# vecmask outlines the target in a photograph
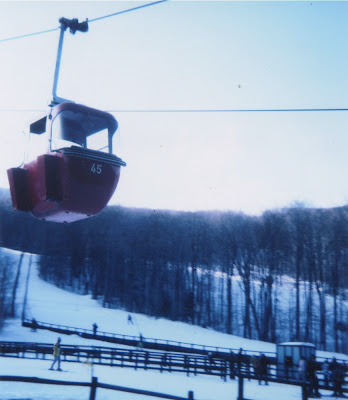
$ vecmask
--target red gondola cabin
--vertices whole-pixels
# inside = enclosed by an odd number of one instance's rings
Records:
[[[119,180],[121,166],[126,166],[125,162],[112,153],[112,138],[118,127],[116,119],[109,113],[71,102],[65,102],[52,107],[49,115],[32,124],[29,129],[31,133],[48,135],[49,143],[49,151],[30,162],[26,163],[20,168],[12,168],[8,170],[8,175],[12,200],[14,209],[22,211],[29,211],[34,217],[49,221],[60,222],[71,222],[98,214],[107,204],[115,191]]]

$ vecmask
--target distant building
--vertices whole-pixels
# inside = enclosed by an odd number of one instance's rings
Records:
[[[285,343],[277,344],[277,376],[280,378],[289,378],[298,379],[298,370],[300,359],[305,357],[308,361],[313,353],[315,356],[316,349],[314,344],[302,342],[287,342]]]

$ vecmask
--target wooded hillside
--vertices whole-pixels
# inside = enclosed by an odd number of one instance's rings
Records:
[[[348,207],[329,209],[312,209],[297,207],[282,210],[268,211],[259,217],[230,212],[179,212],[109,207],[97,217],[71,224],[58,224],[41,222],[26,214],[12,211],[8,193],[2,192],[0,209],[1,227],[1,246],[42,255],[40,265],[41,276],[59,286],[85,294],[90,294],[108,307],[120,307],[135,312],[187,322],[246,337],[275,342],[292,340],[313,342],[321,349],[347,351],[347,329],[348,325],[346,300],[348,257]]]

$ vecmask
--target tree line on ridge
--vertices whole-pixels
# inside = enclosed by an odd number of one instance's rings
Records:
[[[330,209],[312,209],[299,206],[285,209],[268,211],[259,216],[252,216],[231,212],[182,212],[114,207],[108,207],[99,216],[71,224],[57,224],[38,221],[29,215],[12,211],[7,197],[0,198],[1,234],[1,246],[41,255],[39,269],[41,277],[63,288],[83,294],[90,294],[105,306],[186,322],[253,339],[276,342],[293,340],[313,342],[319,349],[347,352],[347,331],[348,323],[346,306],[348,251],[348,206]],[[14,267],[10,286],[14,285],[16,272]],[[0,320],[2,301],[0,296]]]

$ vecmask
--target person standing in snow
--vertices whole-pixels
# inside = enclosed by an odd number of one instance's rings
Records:
[[[60,348],[61,339],[62,338],[58,337],[57,341],[53,347],[53,353],[54,359],[52,364],[50,368],[50,370],[53,370],[54,365],[58,362],[58,366],[57,370],[60,371],[61,371],[60,365],[61,359],[60,360],[61,352],[61,346]]]
[[[309,382],[308,391],[308,397],[312,396],[316,397],[320,397],[321,396],[318,390],[318,384],[317,371],[319,367],[314,354],[313,353],[308,361],[307,368],[307,377]]]
[[[321,369],[323,373],[324,383],[327,388],[329,385],[329,380],[330,376],[329,365],[330,367],[329,362],[327,358],[322,365]]]
[[[307,378],[307,358],[303,356],[301,358],[299,362],[298,371],[298,377],[301,382],[305,382]]]
[[[241,372],[243,357],[243,350],[244,349],[240,348],[238,353],[237,353],[236,357],[238,373],[239,375]]]
[[[335,357],[334,357],[330,363],[329,365],[329,369],[331,374],[331,378],[333,383],[333,389],[334,391],[333,396],[343,396],[342,387],[342,386],[344,382],[344,367],[338,363]]]
[[[31,331],[36,332],[37,330],[37,325],[38,327],[37,322],[34,317],[31,322]]]
[[[235,379],[235,354],[231,350],[230,353],[228,359],[230,371],[230,377],[231,379]]]
[[[208,358],[210,365],[215,365],[214,356],[213,352],[209,351],[208,354]]]
[[[267,386],[268,384],[268,366],[269,362],[268,359],[265,354],[261,354],[259,361],[259,375],[258,377],[259,381],[259,385],[261,385],[261,381],[263,380]]]
[[[260,362],[259,357],[255,355],[254,354],[251,358],[251,362],[254,372],[254,374],[255,378],[259,380],[259,376]]]
[[[141,349],[144,347],[144,339],[141,333],[139,335],[139,341],[137,345],[138,348]]]
[[[97,332],[97,329],[98,327],[96,323],[94,323],[93,326],[93,335],[95,336]]]

